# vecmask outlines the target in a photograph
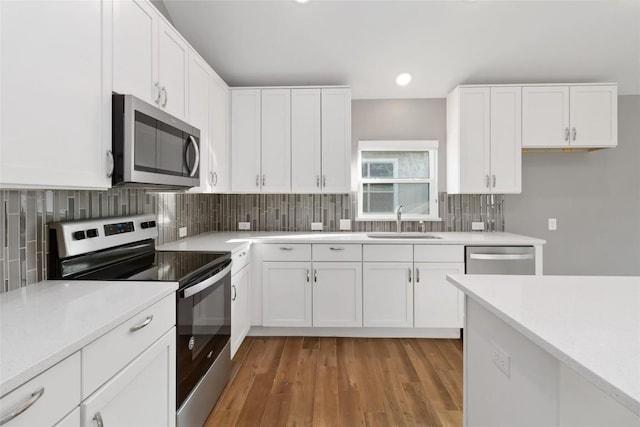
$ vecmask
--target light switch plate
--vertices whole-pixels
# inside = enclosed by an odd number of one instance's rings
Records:
[[[557,230],[557,219],[555,218],[549,218],[548,221],[548,229],[549,231],[553,231]]]
[[[322,231],[323,229],[323,223],[321,222],[312,222],[311,225],[311,230],[314,231]]]
[[[484,230],[484,222],[472,222],[472,230],[476,231],[480,231]]]
[[[182,238],[187,236],[187,227],[180,227],[179,230],[179,237]]]
[[[351,229],[351,220],[349,219],[340,219],[339,227],[341,231],[350,231]]]
[[[238,230],[250,230],[250,222],[239,222],[238,225]]]

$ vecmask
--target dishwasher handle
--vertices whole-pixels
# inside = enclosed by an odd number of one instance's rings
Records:
[[[526,260],[530,260],[534,259],[534,254],[530,253],[524,254],[495,254],[477,253],[473,253],[469,255],[470,259],[476,260],[499,261],[511,261]]]

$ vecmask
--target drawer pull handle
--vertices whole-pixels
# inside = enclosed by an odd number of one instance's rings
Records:
[[[97,412],[92,419],[96,421],[97,427],[102,427],[104,426],[101,414],[100,412]]]
[[[293,247],[280,247],[280,250],[290,251],[293,250]]]
[[[43,386],[37,391],[31,394],[31,396],[23,403],[14,409],[7,415],[0,420],[0,426],[5,424],[17,417],[31,407],[44,393],[45,390]]]
[[[237,290],[235,286],[236,285],[232,285],[233,294],[232,301],[235,301],[237,296]]]
[[[153,319],[153,315],[151,315],[147,317],[141,324],[133,326],[130,328],[130,332],[134,332],[139,330],[149,325]]]
[[[330,247],[330,250],[333,251],[342,251],[345,249],[342,247]]]

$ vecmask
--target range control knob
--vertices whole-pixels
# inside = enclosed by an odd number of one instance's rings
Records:
[[[94,228],[95,229],[88,229],[86,232],[86,236],[89,238],[94,238],[98,236],[98,230]]]
[[[76,240],[82,240],[86,238],[85,231],[83,230],[79,231],[77,231],[72,234],[73,239]]]
[[[149,223],[147,222],[143,222],[140,224],[142,229],[147,229],[149,227]]]

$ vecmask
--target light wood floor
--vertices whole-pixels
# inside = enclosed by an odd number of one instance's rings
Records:
[[[460,340],[434,339],[363,339],[355,338],[247,337],[234,359],[234,378],[227,386],[204,427],[224,426],[371,426],[462,426],[462,345]]]

